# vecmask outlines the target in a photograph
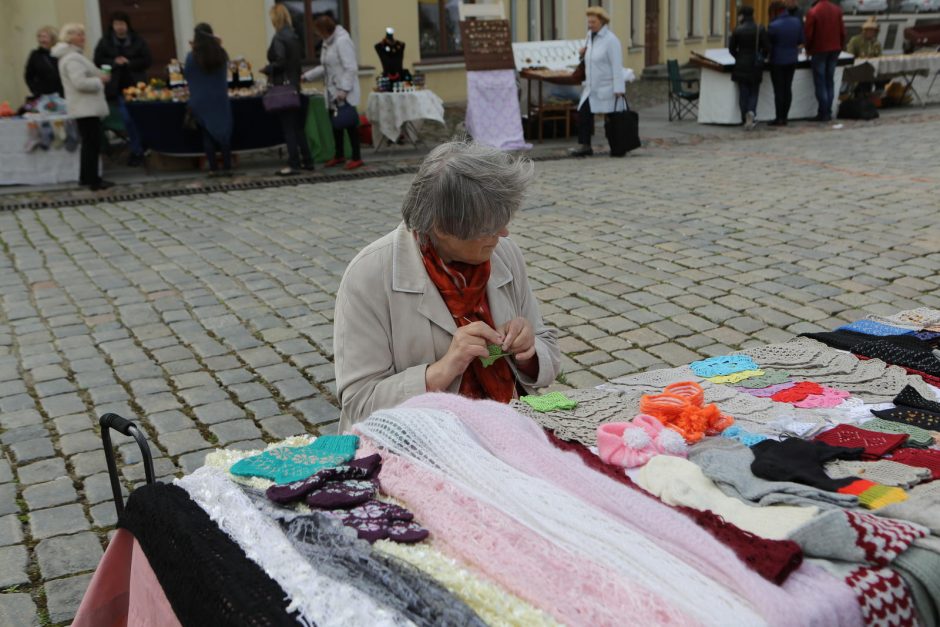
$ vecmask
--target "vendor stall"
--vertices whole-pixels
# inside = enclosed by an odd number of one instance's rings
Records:
[[[14,117],[0,118],[0,185],[43,185],[63,183],[77,183],[79,178],[80,158],[77,131],[73,130],[73,136],[66,142],[67,126],[70,122],[67,116],[40,116],[34,117]]]
[[[73,624],[77,627],[120,622],[124,616],[159,616],[161,624],[249,624],[384,625],[790,625],[795,626],[934,625],[940,613],[940,433],[940,359],[933,352],[940,341],[940,311],[924,308],[857,321],[833,331],[616,379],[598,388],[525,396],[506,405],[441,394],[420,395],[393,409],[377,410],[349,434],[295,437],[260,451],[220,450],[208,454],[204,467],[170,485],[152,483],[133,492]]]
[[[873,58],[856,60],[856,65],[867,64],[872,65],[875,82],[884,82],[896,79],[900,80],[904,86],[902,101],[907,94],[911,95],[915,101],[924,106],[929,102],[940,102],[940,92],[930,95],[929,90],[930,84],[935,76],[940,72],[940,53],[916,53],[914,54],[890,55]]]
[[[710,124],[741,124],[737,85],[731,79],[734,60],[727,48],[706,50],[702,55],[693,54],[690,62],[701,68],[701,83],[698,110],[698,122]],[[792,85],[793,98],[788,119],[806,119],[816,117],[818,109],[809,59],[801,52]],[[765,121],[774,119],[776,114],[773,87],[768,68],[765,68],[765,75],[760,88],[756,119]],[[840,56],[834,79],[834,92],[839,94],[844,66],[851,65],[854,57],[844,52]],[[833,118],[838,108],[838,101],[834,98]]]
[[[187,130],[184,126],[186,102],[172,100],[148,101],[140,100],[127,103],[128,109],[138,128],[145,146],[157,153],[181,156],[198,156],[203,154],[202,138],[198,130]],[[285,143],[278,117],[267,113],[264,109],[261,96],[231,98],[233,119],[232,148],[234,152],[247,151],[275,147]],[[305,129],[315,161],[322,162],[331,158],[334,154],[331,127],[323,96],[318,93],[307,96],[307,120]]]
[[[444,124],[444,115],[443,102],[432,90],[411,88],[406,91],[387,92],[371,91],[367,103],[367,116],[374,128],[379,130],[379,139],[375,143],[377,151],[388,144],[397,142],[402,135],[416,147],[420,139],[419,132],[422,122],[428,120]]]

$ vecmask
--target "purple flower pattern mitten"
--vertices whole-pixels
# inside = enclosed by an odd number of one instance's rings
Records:
[[[307,494],[304,501],[312,507],[331,509],[353,507],[365,503],[374,498],[378,485],[377,479],[350,479],[343,481],[331,481]]]
[[[309,493],[323,486],[328,482],[355,479],[368,479],[377,473],[381,465],[381,457],[377,453],[334,467],[324,469],[304,480],[282,485],[272,485],[266,492],[269,499],[280,504],[285,504],[302,499]]]
[[[428,536],[429,532],[413,521],[413,514],[406,509],[393,504],[373,500],[349,510],[334,510],[329,512],[340,519],[345,525],[356,529],[359,538],[372,542],[387,538],[393,541],[406,543],[413,542],[419,542]]]

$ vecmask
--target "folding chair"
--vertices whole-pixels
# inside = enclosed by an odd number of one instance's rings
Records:
[[[677,60],[668,60],[667,65],[669,85],[669,97],[668,101],[669,121],[682,120],[686,114],[697,115],[697,105],[700,93],[690,89],[693,84],[699,83],[699,79],[682,79],[679,66]]]

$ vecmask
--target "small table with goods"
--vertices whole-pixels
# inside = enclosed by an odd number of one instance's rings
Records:
[[[705,50],[702,54],[693,52],[689,62],[701,68],[701,84],[697,123],[737,125],[741,123],[737,86],[730,77],[736,61],[727,48]],[[804,53],[800,53],[792,84],[792,102],[788,119],[806,119],[815,117],[818,112],[810,60]],[[768,65],[760,87],[756,119],[764,121],[773,120],[776,114],[773,85],[769,75]],[[854,57],[848,53],[842,52],[837,63],[834,79],[834,94],[840,93],[844,67],[852,64]],[[834,98],[832,115],[835,117],[839,102]]]
[[[51,97],[43,96],[30,110],[19,117],[7,104],[0,112],[0,185],[46,185],[78,181],[80,166],[80,140],[76,123],[67,114],[64,100],[56,96]]]
[[[573,75],[580,62],[580,50],[585,44],[585,40],[560,40],[540,42],[521,42],[512,44],[515,65],[520,77],[526,80],[526,100],[524,108],[529,120],[534,120],[537,126],[536,133],[538,141],[543,141],[544,121],[564,122],[565,138],[569,137],[571,132],[570,118],[577,106],[577,101],[551,97],[546,99],[544,93],[544,83],[562,86],[577,86],[582,82]],[[533,83],[537,83],[537,99],[533,99]]]
[[[374,91],[369,94],[367,105],[367,116],[374,128],[379,130],[378,140],[374,140],[376,152],[396,142],[402,137],[416,147],[421,143],[419,132],[421,123],[426,119],[445,125],[443,101],[430,89],[419,89],[412,87],[409,91],[385,92]]]
[[[882,82],[898,79],[903,83],[903,91],[900,98],[902,103],[909,93],[922,106],[926,106],[931,91],[932,83],[924,90],[928,78],[935,78],[940,72],[940,52],[932,53],[919,53],[895,55],[887,55],[879,57],[856,60],[856,65],[869,64],[874,69],[875,81]],[[923,92],[923,97],[915,87],[915,81],[918,81],[920,87]]]

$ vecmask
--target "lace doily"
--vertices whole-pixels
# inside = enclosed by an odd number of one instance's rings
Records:
[[[749,389],[759,389],[779,385],[783,385],[789,382],[790,376],[785,372],[781,370],[777,370],[765,369],[763,375],[748,378],[737,383],[737,387]]]
[[[554,432],[563,439],[578,441],[588,446],[595,446],[597,428],[601,423],[629,421],[637,414],[638,403],[631,407],[628,399],[611,391],[595,389],[566,390],[566,396],[578,403],[574,409],[543,412],[536,411],[527,404],[517,400],[510,401],[510,406],[518,412],[530,418],[541,426]]]
[[[822,387],[822,394],[812,394],[799,401],[793,402],[794,407],[803,408],[832,408],[841,405],[849,396],[849,392],[828,387]]]
[[[173,482],[188,492],[191,498],[205,510],[212,520],[240,546],[248,558],[258,564],[285,592],[292,599],[287,611],[298,611],[309,623],[324,627],[331,624],[340,627],[354,624],[395,626],[413,624],[396,613],[376,604],[374,600],[351,586],[320,574],[298,553],[274,520],[264,516],[252,504],[251,500],[219,470],[204,466],[193,473]]]
[[[717,384],[735,384],[751,378],[762,377],[765,373],[765,371],[760,369],[754,369],[752,370],[748,370],[736,372],[731,374],[708,377],[707,380],[712,383]]]
[[[689,366],[694,374],[700,377],[706,378],[729,375],[739,372],[751,370],[756,370],[760,367],[750,357],[743,355],[726,355],[712,357],[702,360],[692,362]]]
[[[927,307],[922,307],[910,310],[905,310],[889,316],[885,316],[873,314],[868,317],[871,320],[885,324],[917,331],[928,327],[940,325],[940,310]]]
[[[760,398],[770,398],[773,394],[792,387],[797,383],[794,381],[788,381],[788,382],[757,388],[752,388],[744,387],[739,385],[734,388],[741,392],[747,393]]]

